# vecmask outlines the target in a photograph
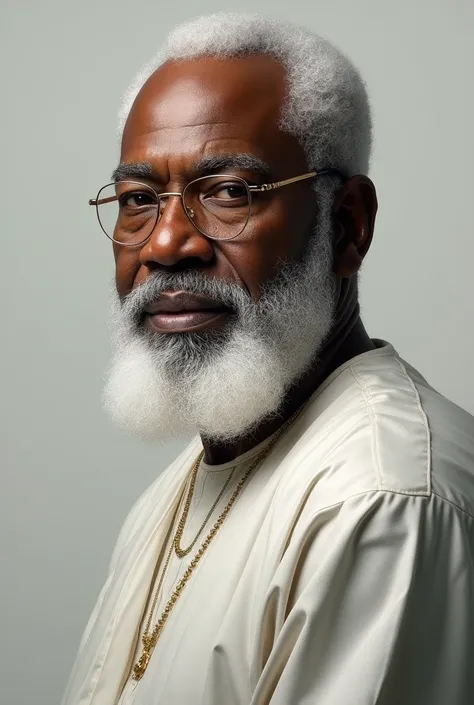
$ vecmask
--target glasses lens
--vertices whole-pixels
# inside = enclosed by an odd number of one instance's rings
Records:
[[[156,224],[158,212],[158,206],[156,194],[152,189],[144,184],[124,181],[108,185],[102,188],[98,194],[97,205],[98,218],[103,231],[113,241],[123,245],[136,245],[146,241],[151,234]]]
[[[238,177],[222,175],[205,177],[196,180],[188,184],[183,193],[183,199],[187,214],[191,221],[203,234],[216,239],[232,239],[241,233],[249,220],[250,212],[250,196],[246,182]]]

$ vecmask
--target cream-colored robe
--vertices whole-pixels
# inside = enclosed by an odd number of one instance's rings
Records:
[[[127,681],[157,559],[200,445],[197,439],[142,496],[126,520],[113,555],[109,575],[86,630],[62,705],[117,705],[123,691],[122,705],[474,705],[474,419],[436,392],[386,344],[343,365],[314,393],[309,405],[251,478],[182,594],[160,638],[144,678],[134,687]]]

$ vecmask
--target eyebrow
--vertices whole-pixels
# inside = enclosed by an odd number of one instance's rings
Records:
[[[193,170],[199,176],[204,176],[225,169],[240,169],[254,173],[266,177],[270,176],[272,170],[268,163],[252,154],[237,153],[235,154],[220,154],[204,157],[198,161]]]
[[[272,175],[272,170],[268,163],[261,159],[251,154],[239,153],[232,153],[228,154],[220,154],[203,157],[194,165],[192,170],[195,178],[208,175],[228,169],[241,169],[268,178]],[[157,171],[150,162],[134,162],[132,163],[120,163],[113,172],[111,176],[112,181],[116,182],[129,179],[137,178],[161,180]]]
[[[138,162],[134,163],[121,163],[113,170],[111,177],[112,181],[116,182],[132,178],[152,178],[157,177],[157,173],[150,163],[144,162]]]

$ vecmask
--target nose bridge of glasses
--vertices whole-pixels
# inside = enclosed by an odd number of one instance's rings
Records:
[[[158,194],[158,216],[160,220],[170,198],[171,197],[178,197],[180,200],[184,211],[186,215],[190,218],[194,218],[194,210],[187,205],[183,196],[184,192],[165,192]]]

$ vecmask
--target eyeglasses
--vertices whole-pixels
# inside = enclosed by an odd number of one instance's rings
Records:
[[[208,238],[216,240],[232,240],[242,233],[251,217],[252,209],[252,194],[270,191],[297,182],[331,173],[343,176],[337,169],[327,168],[271,183],[259,185],[250,185],[242,178],[227,174],[211,175],[198,178],[188,183],[182,192],[157,193],[153,188],[143,183],[131,181],[120,181],[108,184],[100,189],[96,198],[89,200],[89,205],[95,206],[100,226],[107,237],[114,242],[124,246],[136,246],[144,244],[151,236],[163,212],[167,199],[172,196],[180,197],[185,214],[197,230]]]

